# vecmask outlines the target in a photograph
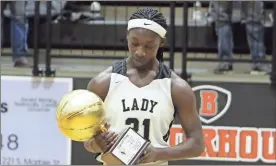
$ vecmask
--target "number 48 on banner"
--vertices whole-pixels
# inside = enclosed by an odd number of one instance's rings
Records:
[[[6,137],[2,135],[2,132],[1,134],[1,151],[3,148],[7,148],[9,150],[17,150],[19,146],[18,140],[18,136],[15,134],[11,134]]]

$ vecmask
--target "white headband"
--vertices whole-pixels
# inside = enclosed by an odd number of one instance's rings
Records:
[[[164,38],[166,34],[166,32],[167,32],[165,28],[164,28],[160,25],[153,21],[146,19],[133,19],[128,21],[128,26],[127,30],[129,30],[133,28],[144,28],[152,31],[156,33],[162,38]]]

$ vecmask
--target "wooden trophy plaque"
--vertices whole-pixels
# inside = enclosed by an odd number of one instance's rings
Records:
[[[131,128],[128,128],[122,132],[119,137],[116,141],[114,145],[106,152],[102,155],[102,160],[108,165],[136,165],[138,160],[144,153],[147,148],[150,144],[150,142],[149,142]]]

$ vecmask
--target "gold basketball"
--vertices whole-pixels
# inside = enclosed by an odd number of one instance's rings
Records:
[[[100,97],[93,93],[87,90],[74,90],[64,95],[61,99],[57,106],[56,114],[56,118],[58,125],[58,127],[62,134],[72,140],[81,142],[89,140],[91,138],[101,131],[101,127],[103,126],[105,118],[104,104]]]

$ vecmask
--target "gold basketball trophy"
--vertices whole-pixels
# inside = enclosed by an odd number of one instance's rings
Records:
[[[107,126],[105,114],[104,104],[100,97],[93,93],[87,90],[78,89],[70,92],[64,95],[60,101],[57,106],[56,114],[56,118],[58,125],[59,130],[61,131],[63,135],[74,141],[83,142],[87,141],[95,136],[100,133],[108,131]],[[115,164],[118,165],[133,165],[137,164],[138,159],[143,155],[150,143],[132,129],[128,128],[121,132],[118,138],[113,146],[106,152],[102,153],[102,159],[106,164],[111,165]]]

